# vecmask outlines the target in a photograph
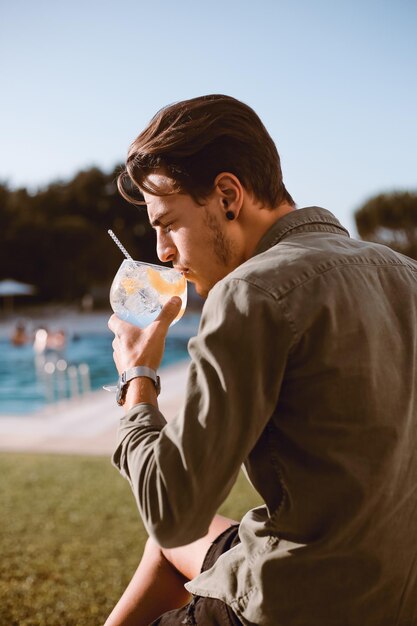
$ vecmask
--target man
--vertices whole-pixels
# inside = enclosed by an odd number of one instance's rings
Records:
[[[149,219],[156,231],[158,257],[181,270],[206,300],[197,337],[189,342],[191,361],[182,412],[168,423],[157,407],[156,373],[161,361],[166,333],[181,304],[172,298],[155,322],[142,331],[113,317],[108,324],[115,334],[114,357],[119,373],[140,366],[120,395],[127,413],[120,423],[119,442],[113,461],[129,481],[150,538],[136,574],[106,625],[233,624],[276,626],[409,626],[417,623],[417,420],[417,263],[384,247],[353,240],[329,211],[315,207],[297,209],[283,183],[278,153],[260,119],[248,106],[230,97],[213,95],[174,104],[160,111],[130,147],[126,168],[119,181],[122,194],[136,203],[146,203]],[[215,514],[233,486],[241,465],[266,504],[247,513],[239,524]]]

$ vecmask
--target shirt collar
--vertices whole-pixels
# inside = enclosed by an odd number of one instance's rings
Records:
[[[276,221],[272,226],[263,236],[256,247],[255,254],[260,254],[275,245],[284,238],[292,231],[301,227],[310,226],[309,230],[337,232],[349,237],[349,232],[343,227],[335,216],[328,210],[318,207],[313,206],[291,211]]]

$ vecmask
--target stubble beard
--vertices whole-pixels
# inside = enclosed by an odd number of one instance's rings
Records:
[[[234,247],[232,241],[226,237],[217,218],[207,211],[205,213],[205,221],[211,233],[210,242],[212,246],[214,254],[219,263],[225,267],[229,267],[233,258],[233,253]]]
[[[227,238],[221,227],[221,225],[216,216],[212,215],[206,208],[205,213],[204,222],[208,228],[207,241],[212,250],[214,256],[220,269],[216,271],[217,277],[213,276],[209,283],[204,285],[197,281],[195,285],[197,293],[203,298],[207,298],[209,292],[214,285],[228,274],[235,267],[232,265],[235,255],[234,251],[235,249],[234,243],[231,239]]]

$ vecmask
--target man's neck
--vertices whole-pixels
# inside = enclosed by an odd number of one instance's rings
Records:
[[[272,209],[265,207],[252,207],[247,211],[246,230],[247,235],[246,239],[245,254],[246,259],[252,257],[259,243],[267,231],[280,219],[285,215],[296,209],[296,207],[285,202]]]

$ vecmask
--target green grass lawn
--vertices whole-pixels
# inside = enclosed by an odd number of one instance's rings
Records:
[[[126,586],[138,564],[147,536],[139,516],[128,484],[111,465],[108,458],[2,453],[0,457],[0,626],[93,626],[102,624]],[[220,510],[222,514],[238,519],[250,508],[259,504],[261,500],[241,475],[233,490]]]

